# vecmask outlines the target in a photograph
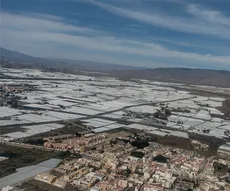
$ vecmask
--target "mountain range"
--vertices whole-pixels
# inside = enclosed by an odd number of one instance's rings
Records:
[[[12,67],[17,66],[22,67],[50,69],[52,68],[54,70],[72,72],[78,70],[83,70],[99,72],[105,72],[109,75],[120,78],[126,80],[135,79],[133,78],[173,82],[184,83],[189,84],[210,85],[215,86],[226,87],[230,88],[230,71],[219,70],[201,69],[177,68],[154,68],[156,69],[128,66],[108,64],[98,62],[81,60],[73,60],[54,58],[45,58],[35,57],[23,54],[18,52],[0,48],[1,62],[3,66],[8,66]]]
[[[20,62],[24,64],[24,65],[40,67],[50,67],[58,69],[62,68],[69,69],[69,68],[73,69],[86,70],[101,71],[122,70],[135,70],[144,69],[141,67],[136,67],[120,65],[109,64],[98,62],[82,60],[74,60],[58,58],[43,58],[30,56],[19,52],[13,51],[0,47],[0,50],[1,60],[5,60],[9,61]]]

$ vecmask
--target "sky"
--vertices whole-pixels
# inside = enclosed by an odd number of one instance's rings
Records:
[[[202,68],[226,70],[230,70],[230,0],[1,0],[1,24],[0,45],[1,47],[38,57],[53,58],[65,58],[75,60],[85,60],[113,64],[137,66],[153,68],[160,67],[177,67]]]

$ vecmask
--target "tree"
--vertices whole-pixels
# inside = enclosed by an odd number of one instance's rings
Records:
[[[171,115],[171,111],[168,109],[166,109],[165,112],[166,115]]]
[[[11,108],[17,108],[18,106],[18,105],[17,101],[13,101],[11,104]]]

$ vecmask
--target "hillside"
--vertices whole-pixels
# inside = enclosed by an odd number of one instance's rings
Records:
[[[117,76],[122,79],[127,79],[138,78],[142,79],[155,80],[171,82],[176,82],[192,84],[207,85],[217,86],[224,87],[229,87],[230,89],[230,71],[213,70],[203,69],[199,69],[177,68],[158,68],[156,69],[147,69],[135,71],[131,70],[127,71],[116,72],[116,71],[111,72],[111,75],[116,76]]]
[[[72,71],[72,69],[82,70],[101,71],[120,70],[118,71],[125,70],[131,70],[144,69],[140,67],[125,66],[121,65],[119,65],[109,64],[91,61],[81,60],[74,60],[55,58],[46,58],[34,57],[27,55],[14,51],[8,50],[1,47],[0,48],[0,52],[1,60],[7,60],[9,64],[11,61],[16,62],[20,62],[21,65],[24,65],[32,67],[44,68],[49,67],[49,68],[62,69],[68,70]]]

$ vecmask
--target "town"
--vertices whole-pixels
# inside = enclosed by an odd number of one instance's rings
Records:
[[[23,190],[31,186],[31,190],[56,190],[125,191],[184,190],[209,191],[230,190],[230,127],[228,101],[230,89],[207,86],[201,86],[136,79],[125,81],[102,74],[96,76],[86,72],[85,75],[46,72],[34,69],[19,69],[3,68],[0,87],[0,124],[1,132],[0,139],[2,148],[0,166],[2,170],[0,185],[3,190]],[[20,160],[16,154],[12,155],[12,148],[25,149],[25,155],[32,151],[36,157],[36,151],[42,152],[47,156],[49,152],[52,157],[46,157],[47,161],[41,161],[37,155],[38,164],[31,160],[27,165],[18,165],[18,169],[13,172],[6,168]]]

